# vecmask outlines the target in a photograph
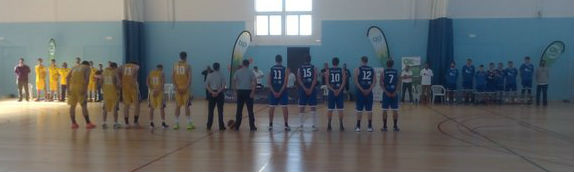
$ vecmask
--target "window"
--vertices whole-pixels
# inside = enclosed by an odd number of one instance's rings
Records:
[[[308,36],[312,35],[312,0],[255,0],[255,9],[256,13],[255,22],[256,35],[261,36],[280,36],[284,35],[291,36]]]

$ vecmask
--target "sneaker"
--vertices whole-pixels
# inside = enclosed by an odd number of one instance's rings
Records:
[[[18,99],[18,102],[22,102],[22,99]]]
[[[289,126],[285,126],[284,130],[285,128],[285,131],[291,131],[291,128]]]
[[[356,126],[354,131],[356,132],[360,132],[362,130],[358,127],[357,128]]]
[[[369,132],[373,132],[375,130],[371,127],[370,127],[366,130]]]
[[[383,127],[381,130],[382,132],[386,132],[387,131],[387,127]]]
[[[105,124],[102,124],[102,128],[105,129],[109,128],[108,127],[107,124],[103,123]]]
[[[155,128],[155,126],[153,122],[150,122],[150,127],[151,129]]]
[[[92,124],[93,123],[89,123],[86,125],[86,129],[91,129],[96,128],[96,125]]]
[[[272,131],[273,129],[272,125],[271,127],[270,125],[268,128],[268,131]]]
[[[73,129],[78,129],[79,127],[80,126],[76,123],[73,123],[71,127]]]
[[[161,127],[165,129],[168,128],[170,127],[165,123],[160,124],[163,126]]]
[[[299,128],[302,129],[305,127],[302,125],[300,125]]]
[[[312,126],[312,131],[318,131],[318,128],[316,126]]]
[[[121,129],[122,128],[121,124],[117,123],[116,122],[113,126],[114,129]]]
[[[180,127],[179,123],[176,123],[173,128],[174,130],[178,130]]]
[[[189,122],[186,128],[187,130],[191,130],[195,129],[195,127],[192,122]]]
[[[252,127],[251,126],[250,131],[257,131],[257,128],[256,127]],[[238,130],[238,129],[237,128],[237,130]]]
[[[394,131],[398,132],[399,131],[401,130],[397,127],[394,127]]]

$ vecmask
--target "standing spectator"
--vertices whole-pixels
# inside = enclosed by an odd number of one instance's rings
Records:
[[[495,69],[496,76],[495,74],[496,90],[496,99],[498,102],[499,103],[503,103],[504,99],[504,95],[505,79],[505,73],[504,64],[502,63],[498,63],[498,66],[496,70]]]
[[[19,101],[20,103],[25,95],[26,101],[29,101],[29,94],[28,81],[28,77],[30,72],[30,68],[26,65],[24,63],[24,59],[20,57],[18,64],[15,66],[14,71],[16,76],[16,80],[18,91],[18,97],[19,95],[18,103]]]
[[[236,121],[232,128],[235,130],[239,130],[241,123],[243,115],[243,107],[246,103],[248,112],[250,129],[252,131],[256,131],[257,129],[255,125],[255,120],[253,108],[256,80],[254,73],[249,67],[249,60],[243,60],[242,65],[240,69],[236,71],[233,77],[234,88],[237,94]]]
[[[401,102],[405,103],[404,102],[406,92],[408,91],[409,97],[409,102],[412,103],[413,103],[412,86],[412,71],[411,71],[409,66],[407,65],[403,71],[401,72],[402,86],[402,91]]]
[[[59,76],[57,64],[55,59],[51,59],[50,62],[51,60],[49,67],[48,66],[49,82],[49,95],[47,101],[52,101],[58,97],[58,81],[60,76]]]
[[[347,99],[351,99],[351,97],[352,97],[350,92],[349,92],[351,75],[350,71],[347,67],[347,63],[343,64],[343,69],[345,73],[347,78],[346,77],[346,81],[344,89],[345,91],[344,90]]]
[[[204,83],[206,83],[206,79],[208,75],[209,74],[213,71],[209,65],[208,65],[205,70],[204,69],[201,73],[201,76],[202,74],[204,78],[203,82],[204,80]],[[206,88],[206,100],[208,100],[209,94],[209,92]]]
[[[446,80],[446,90],[447,88],[446,95],[447,103],[451,103],[452,104],[456,102],[455,97],[454,95],[457,89],[456,85],[457,85],[458,74],[458,70],[456,68],[454,60],[452,63],[451,61],[450,67],[447,71],[447,75],[445,76]]]
[[[495,92],[496,90],[496,73],[495,64],[491,62],[490,64],[489,62],[489,68],[487,72],[488,73],[487,82],[487,91],[490,92]]]
[[[522,85],[521,94],[523,97],[524,99],[525,93],[527,93],[526,96],[530,98],[531,94],[532,82],[534,70],[534,65],[530,63],[530,57],[526,56],[524,59],[524,65],[523,63],[520,67],[521,85]]]
[[[547,106],[547,91],[548,87],[549,71],[547,67],[545,66],[545,62],[543,59],[540,63],[539,67],[536,71],[537,90],[536,93],[536,105],[539,106],[540,104],[540,94],[542,94],[543,100],[542,99],[543,106]]]
[[[263,72],[259,70],[257,66],[254,66],[253,70],[256,80],[256,88],[260,89],[264,87],[263,83],[262,81],[264,77],[264,73]]]
[[[99,67],[97,71],[96,71],[94,76],[96,80],[96,96],[97,94],[96,102],[101,102],[103,100],[102,93],[102,89],[103,75],[102,77],[103,71],[103,66],[104,65],[100,64],[97,66]]]
[[[213,63],[213,72],[209,73],[206,80],[205,86],[208,92],[209,92],[208,97],[208,114],[207,129],[210,130],[213,122],[214,109],[217,105],[218,114],[218,118],[219,130],[224,130],[226,129],[224,125],[223,116],[224,94],[225,89],[226,85],[225,79],[222,73],[219,72],[220,67],[220,63]]]
[[[42,64],[43,60],[44,59],[40,58],[38,59],[38,63],[35,67],[36,77],[36,83],[37,97],[35,101],[37,102],[40,101],[40,96],[42,92],[43,92],[46,99],[47,99],[46,88],[46,80],[45,82],[46,74],[46,69],[44,65]]]
[[[294,73],[292,72],[290,72],[289,76],[288,77],[288,83],[287,87],[290,88],[294,88],[295,86],[296,77]],[[291,71],[293,70],[289,70]]]
[[[513,66],[513,62],[509,60],[508,65],[508,66],[505,70],[505,90],[510,98],[511,102],[515,102],[516,93],[517,89],[516,78],[518,74],[518,70]]]
[[[65,101],[67,92],[68,86],[67,76],[71,70],[68,66],[66,62],[65,61],[62,65],[62,68],[59,69],[58,72],[60,76],[61,92],[60,98],[59,100],[60,102],[64,102]]]
[[[429,68],[429,64],[427,63],[426,62],[424,69],[423,68],[420,72],[422,89],[422,95],[421,102],[424,104],[426,104],[430,102],[432,78],[433,76],[433,71]]]
[[[475,68],[473,64],[472,66],[472,59],[468,58],[470,59],[467,59],[467,63],[462,68],[462,80],[463,80],[462,84],[464,91],[464,102],[466,103],[470,103],[471,101],[473,85],[473,83],[475,72]]]

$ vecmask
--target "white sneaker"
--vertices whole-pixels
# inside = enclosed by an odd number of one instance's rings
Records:
[[[370,127],[366,130],[369,132],[373,132],[374,130],[374,129]]]
[[[355,132],[360,132],[362,130],[358,127],[356,127],[355,130]]]

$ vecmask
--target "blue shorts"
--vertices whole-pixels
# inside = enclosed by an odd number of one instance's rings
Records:
[[[522,87],[525,88],[532,88],[532,80],[522,80],[521,84],[522,82]]]
[[[449,90],[456,90],[457,88],[457,87],[456,83],[447,83],[446,85],[446,89]]]
[[[288,99],[287,90],[286,90],[282,92],[279,98],[276,98],[270,91],[269,96],[269,105],[272,106],[272,107],[280,104],[280,105],[285,106],[288,104]]]
[[[358,112],[367,111],[365,112],[370,112],[372,111],[373,99],[373,94],[372,92],[368,95],[367,96],[363,95],[361,91],[357,90],[356,93],[357,97],[356,102],[356,109]]]
[[[311,106],[316,106],[317,104],[317,91],[315,88],[310,95],[306,95],[303,89],[299,89],[299,105],[302,106],[306,106],[304,105]]]
[[[328,110],[343,110],[344,108],[344,95],[342,92],[337,96],[336,97],[332,91],[330,91],[328,97]]]
[[[486,89],[486,85],[477,85],[476,87],[476,91],[479,92],[486,92],[487,90]]]
[[[471,81],[463,81],[463,85],[462,83],[463,89],[473,89],[473,82]]]
[[[517,90],[517,86],[516,83],[508,83],[505,88],[505,91],[515,91]]]
[[[392,98],[383,93],[382,105],[382,109],[385,110],[393,110],[397,111],[399,108],[398,100],[398,96],[392,97]]]

